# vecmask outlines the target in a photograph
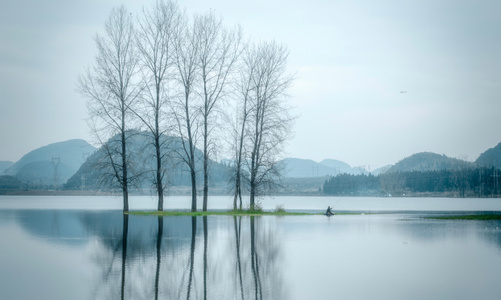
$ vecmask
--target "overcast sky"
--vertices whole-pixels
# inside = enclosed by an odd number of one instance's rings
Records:
[[[287,156],[319,161],[326,158],[339,159],[353,166],[366,166],[372,169],[394,163],[417,152],[427,151],[475,161],[479,154],[501,141],[501,1],[435,1],[342,1],[332,0],[268,1],[264,0],[242,1],[221,0],[215,1],[192,0],[178,2],[189,13],[201,13],[213,8],[229,24],[240,24],[247,36],[257,40],[273,39],[287,45],[290,51],[289,66],[297,78],[289,92],[295,115],[299,115],[295,128],[295,135],[287,147]],[[102,30],[112,7],[123,3],[134,14],[153,1],[18,0],[2,2],[0,10],[0,160],[16,161],[29,151],[48,144],[75,138],[91,139],[85,119],[87,115],[86,100],[74,90],[78,75],[93,62],[96,51],[94,35]]]

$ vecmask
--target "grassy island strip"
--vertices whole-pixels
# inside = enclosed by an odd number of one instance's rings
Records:
[[[427,217],[427,219],[448,220],[501,220],[501,214],[488,214],[484,215],[467,215],[447,216]]]
[[[199,211],[195,212],[185,211],[131,211],[127,214],[134,215],[139,215],[162,216],[204,216],[215,215],[238,216],[261,216],[265,215],[270,216],[294,216],[317,215],[323,215],[323,213],[308,213],[288,212],[281,210],[277,211],[247,210],[232,210],[228,211],[205,211],[207,212]]]

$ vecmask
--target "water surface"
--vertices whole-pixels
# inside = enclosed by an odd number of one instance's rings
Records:
[[[471,211],[478,213],[496,210],[499,199],[488,201],[447,199],[432,206],[434,199],[418,199],[418,203],[403,202],[392,207],[382,199],[355,199],[357,203],[335,198],[302,198],[306,210],[314,211],[336,201],[338,207],[348,210],[362,210],[362,205],[374,205],[368,211],[386,212],[377,214],[338,215],[329,218],[324,216],[252,217],[211,216],[207,217],[174,217],[124,216],[119,209],[120,199],[104,198],[0,197],[0,289],[4,299],[340,299],[497,299],[501,291],[497,278],[501,267],[501,223],[497,221],[474,221],[430,220],[425,216],[449,213],[445,206],[450,205],[452,211]],[[277,198],[270,201],[286,203],[286,208],[301,210],[297,203],[301,198]],[[134,205],[146,209],[155,202],[141,197]],[[425,202],[422,210],[408,209],[418,207]]]

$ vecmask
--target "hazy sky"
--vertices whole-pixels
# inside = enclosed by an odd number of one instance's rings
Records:
[[[501,1],[439,1],[347,1],[326,0],[294,1],[239,1],[223,0],[215,1],[178,1],[190,14],[214,9],[229,24],[241,24],[246,35],[258,40],[274,39],[287,45],[290,51],[289,64],[291,73],[295,73],[297,78],[290,92],[294,113],[299,115],[295,128],[295,135],[287,148],[287,156],[320,160],[327,158],[339,159],[353,166],[370,165],[371,169],[396,162],[417,152],[427,151],[473,160],[483,151],[501,142]],[[0,160],[15,161],[31,150],[52,143],[74,138],[91,139],[85,120],[87,113],[85,99],[75,91],[77,76],[93,61],[96,51],[94,35],[101,31],[112,7],[124,3],[134,15],[151,1],[18,0],[2,2],[0,11]]]

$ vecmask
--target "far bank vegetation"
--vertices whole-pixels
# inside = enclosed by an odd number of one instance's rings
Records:
[[[426,196],[459,197],[501,197],[501,171],[493,167],[489,168],[485,167],[464,167],[448,170],[424,171],[392,172],[387,172],[376,176],[369,174],[352,175],[348,174],[341,174],[337,176],[328,178],[323,185],[323,193],[327,195],[338,196]]]

